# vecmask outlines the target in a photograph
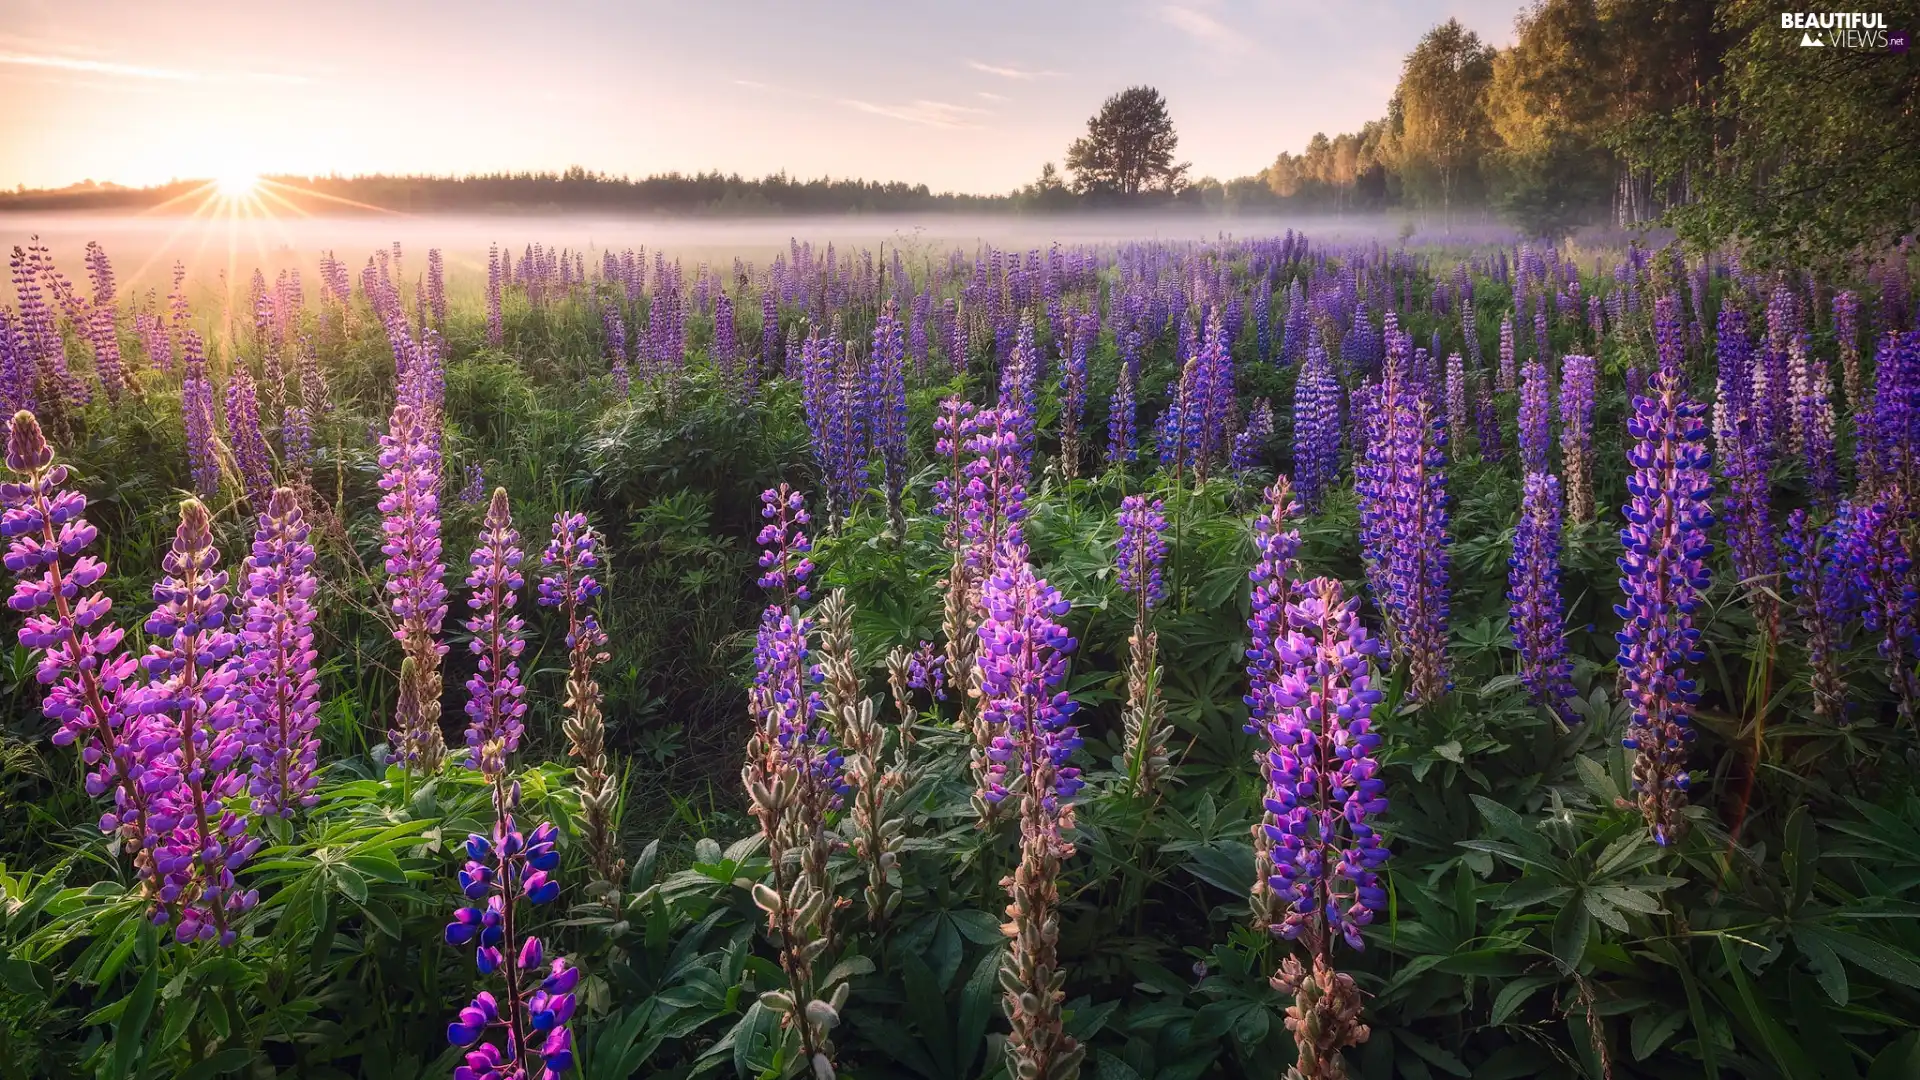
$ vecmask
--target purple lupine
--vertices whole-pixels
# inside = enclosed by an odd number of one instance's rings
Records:
[[[191,498],[183,502],[173,544],[163,559],[164,577],[152,587],[156,606],[144,627],[150,645],[140,664],[149,682],[138,707],[158,724],[170,725],[168,770],[177,781],[156,798],[149,823],[166,817],[173,827],[153,850],[153,866],[160,883],[156,899],[173,922],[176,941],[214,940],[228,946],[238,938],[232,921],[257,903],[257,892],[239,890],[233,874],[258,848],[260,840],[247,837],[247,818],[222,805],[245,789],[245,777],[236,766],[246,749],[237,684],[241,671],[233,659],[241,643],[231,626],[226,572],[218,569],[219,553],[213,542],[210,516],[204,504]]]
[[[1875,387],[1867,414],[1860,418],[1859,457],[1861,490],[1889,500],[1902,509],[1920,507],[1920,331],[1903,334],[1888,331],[1882,338],[1876,354]]]
[[[504,344],[504,330],[502,314],[503,291],[507,279],[510,275],[510,268],[503,264],[500,250],[497,245],[489,244],[488,279],[485,295],[486,319],[486,340],[488,344],[497,348]],[[337,288],[337,293],[344,303],[345,290]],[[344,266],[340,271],[344,275]]]
[[[1659,370],[1678,380],[1684,380],[1685,334],[1677,299],[1669,294],[1656,297],[1653,326]]]
[[[452,1074],[454,1080],[506,1080],[537,1077],[550,1080],[572,1068],[573,1054],[569,1021],[573,1013],[579,972],[559,956],[548,962],[540,937],[521,933],[520,901],[539,907],[559,897],[557,828],[545,822],[528,835],[518,831],[513,814],[518,802],[518,784],[496,783],[496,821],[491,838],[471,833],[464,848],[468,859],[459,876],[463,895],[476,906],[459,907],[445,930],[445,940],[455,947],[475,943],[477,968],[483,977],[498,975],[503,984],[504,1002],[489,991],[480,991],[446,1029],[450,1045],[473,1048]]]
[[[1338,477],[1341,439],[1339,385],[1335,379],[1325,346],[1317,330],[1312,336],[1295,388],[1293,420],[1293,470],[1301,501],[1309,512],[1317,512],[1327,493],[1331,491]]]
[[[171,778],[154,766],[166,733],[153,732],[140,713],[130,708],[137,661],[123,648],[124,631],[109,618],[113,601],[103,592],[92,590],[106,574],[106,564],[86,552],[99,533],[85,518],[86,494],[65,488],[70,470],[53,462],[53,454],[33,413],[21,410],[10,419],[6,449],[6,467],[19,478],[0,485],[0,535],[7,543],[4,567],[18,577],[6,606],[26,617],[17,638],[30,655],[37,652],[36,679],[48,688],[41,712],[57,725],[50,741],[58,747],[78,744],[87,772],[84,789],[92,799],[111,792],[113,805],[98,821],[102,832],[118,836],[125,850],[139,852],[135,866],[144,878],[152,869],[145,851],[155,830],[149,825],[153,800]]]
[[[472,568],[465,582],[472,593],[467,604],[476,614],[464,624],[472,636],[470,651],[477,657],[475,674],[468,680],[467,766],[489,775],[504,769],[504,764],[482,760],[489,754],[509,755],[517,750],[523,730],[526,705],[517,661],[525,647],[524,622],[515,610],[524,580],[520,565],[524,558],[512,520],[508,496],[504,488],[495,488],[480,532],[478,545],[469,558]]]
[[[1131,366],[1123,360],[1119,367],[1115,389],[1110,399],[1106,460],[1109,465],[1123,465],[1135,460],[1137,439],[1137,413],[1135,397],[1137,375]]]
[[[1135,598],[1137,606],[1143,610],[1151,610],[1164,600],[1166,593],[1161,571],[1166,555],[1164,505],[1158,500],[1148,503],[1144,495],[1131,495],[1122,500],[1118,518],[1121,534],[1116,550],[1115,562],[1119,587]]]
[[[1560,484],[1550,472],[1529,470],[1524,479],[1521,516],[1513,538],[1508,577],[1511,631],[1520,660],[1520,677],[1534,703],[1552,710],[1561,719],[1571,723],[1575,718],[1565,702],[1576,694],[1571,679],[1571,663],[1564,635],[1564,604],[1561,591],[1560,538],[1562,518]]]
[[[426,281],[426,306],[432,317],[435,326],[444,332],[447,315],[447,302],[445,288],[445,276],[443,256],[439,248],[430,248],[428,252],[428,267]]]
[[[1848,540],[1852,527],[1853,507],[1841,502],[1833,519],[1815,527],[1806,509],[1795,509],[1789,516],[1781,541],[1781,557],[1794,597],[1795,614],[1803,629],[1815,715],[1840,724],[1846,720],[1847,690],[1841,662],[1859,606],[1855,554]]]
[[[930,641],[922,640],[908,658],[908,684],[910,688],[924,691],[936,701],[946,701],[945,657]]]
[[[761,516],[766,520],[755,541],[765,549],[758,560],[763,572],[756,583],[768,592],[775,605],[785,608],[811,597],[806,583],[814,568],[810,558],[811,542],[803,528],[811,521],[801,493],[782,483],[778,488],[765,490],[761,496],[762,507]]]
[[[1408,665],[1410,698],[1421,703],[1438,699],[1449,686],[1446,651],[1449,604],[1449,561],[1444,463],[1445,423],[1431,398],[1415,380],[1409,340],[1389,320],[1385,363],[1380,382],[1370,388],[1371,405],[1365,457],[1354,467],[1361,510],[1360,538],[1369,587],[1388,624],[1388,642],[1397,660]]]
[[[1843,384],[1848,407],[1856,412],[1861,412],[1866,404],[1863,398],[1864,384],[1860,363],[1858,307],[1858,296],[1850,290],[1835,292],[1832,303],[1832,328],[1842,365]]]
[[[993,733],[981,799],[993,807],[1018,791],[1021,860],[1006,880],[1011,941],[1000,971],[1005,1011],[1012,1027],[1006,1044],[1010,1072],[1027,1077],[1073,1076],[1084,1049],[1064,1030],[1056,933],[1061,865],[1075,853],[1068,836],[1075,820],[1071,801],[1082,785],[1079,769],[1068,763],[1081,742],[1071,721],[1077,705],[1063,689],[1067,658],[1077,644],[1060,621],[1071,605],[1035,571],[1022,554],[1010,553],[983,584],[978,670],[982,726]]]
[[[256,815],[290,817],[297,808],[313,805],[317,756],[318,687],[313,628],[317,612],[313,600],[319,582],[312,568],[317,557],[293,489],[281,486],[274,491],[266,511],[261,514],[246,566],[244,586],[240,595],[241,661],[245,672],[240,689],[247,749],[252,761],[249,789]]]
[[[1920,653],[1920,580],[1901,535],[1898,511],[1884,500],[1854,507],[1846,538],[1846,563],[1854,576],[1866,630],[1877,636],[1876,649],[1888,666],[1888,680],[1897,697],[1899,718],[1911,724],[1920,712],[1920,676],[1916,676],[1914,660]]]
[[[1251,584],[1250,644],[1246,654],[1249,692],[1244,699],[1250,713],[1245,732],[1258,735],[1274,714],[1272,694],[1281,659],[1273,646],[1283,631],[1286,608],[1294,600],[1299,575],[1298,554],[1301,543],[1300,529],[1291,522],[1300,510],[1285,477],[1280,478],[1266,491],[1263,511],[1254,521],[1254,535],[1257,558],[1248,576]]]
[[[236,363],[229,378],[225,396],[228,435],[236,465],[250,502],[257,510],[266,506],[274,486],[271,451],[267,444],[260,422],[260,405],[250,370],[245,363]]]
[[[1445,399],[1450,449],[1455,463],[1467,460],[1470,430],[1469,394],[1464,359],[1460,353],[1453,353],[1448,357],[1445,379]]]
[[[12,311],[8,309],[0,309],[0,406],[9,414],[24,409],[30,411],[36,404],[35,371],[25,338],[20,332]]]
[[[1629,451],[1627,525],[1621,532],[1624,603],[1615,607],[1623,621],[1618,658],[1632,715],[1624,747],[1637,752],[1633,774],[1638,804],[1656,842],[1667,845],[1683,824],[1678,816],[1688,792],[1687,749],[1695,734],[1688,721],[1699,696],[1690,668],[1704,660],[1693,616],[1710,581],[1706,561],[1712,550],[1706,533],[1713,521],[1704,406],[1689,399],[1672,372],[1657,372],[1649,393],[1636,398],[1627,433],[1637,442]]]
[[[770,279],[763,286],[760,293],[761,305],[761,347],[757,366],[763,377],[772,377],[780,368],[776,362],[779,358],[780,334],[779,297],[773,283]]]
[[[391,733],[395,759],[408,768],[427,775],[436,772],[445,754],[445,742],[440,728],[441,660],[448,648],[439,640],[447,605],[438,498],[440,456],[414,407],[401,402],[393,410],[388,433],[382,436],[379,456],[384,563],[388,599],[396,624],[393,632],[411,666],[412,686],[403,686]]]
[[[814,960],[831,936],[834,888],[827,860],[833,847],[826,832],[826,816],[841,800],[843,757],[830,741],[828,726],[819,722],[824,706],[814,685],[820,679],[819,669],[808,662],[807,641],[812,625],[796,608],[773,605],[763,609],[754,652],[755,678],[747,696],[754,727],[741,777],[768,848],[770,884],[762,881],[753,888],[753,900],[767,915],[769,934],[777,945],[803,1057],[821,1074],[831,1076],[833,1010],[814,979]],[[819,1005],[830,1006],[825,1018],[818,1011]]]
[[[184,372],[182,390],[183,421],[191,476],[195,492],[205,498],[212,498],[219,489],[220,468],[214,450],[214,431],[213,392],[203,345],[198,332],[188,328],[181,336]]]
[[[1839,494],[1835,445],[1835,419],[1831,399],[1831,380],[1825,357],[1813,350],[1807,334],[1801,331],[1789,344],[1792,373],[1792,422],[1795,428],[1795,439],[1801,448],[1806,480],[1811,496],[1817,504],[1829,507]]]
[[[1062,351],[1059,396],[1061,455],[1065,476],[1070,479],[1079,476],[1080,448],[1080,427],[1087,401],[1088,361],[1092,345],[1099,332],[1099,318],[1097,310],[1076,314],[1070,308],[1065,315],[1070,337]]]
[[[1512,392],[1516,386],[1514,330],[1513,315],[1503,315],[1500,327],[1498,381],[1497,385],[1500,392]]]
[[[1382,650],[1359,622],[1356,599],[1343,601],[1338,581],[1322,577],[1301,586],[1293,600],[1264,620],[1274,628],[1274,638],[1260,646],[1274,657],[1274,676],[1264,691],[1263,728],[1269,744],[1262,763],[1267,785],[1264,806],[1271,819],[1263,828],[1272,846],[1273,874],[1267,885],[1284,906],[1284,915],[1270,929],[1285,939],[1306,938],[1318,953],[1336,936],[1357,950],[1365,947],[1360,932],[1387,903],[1378,872],[1390,854],[1369,821],[1387,811],[1384,786],[1372,755],[1380,739],[1371,729],[1371,713],[1383,695],[1373,687],[1373,663]]]
[[[1523,474],[1545,473],[1550,470],[1550,451],[1552,440],[1551,402],[1552,390],[1546,365],[1536,357],[1523,365],[1518,418],[1517,440],[1520,451]]]
[[[1481,460],[1492,463],[1502,460],[1504,456],[1504,449],[1498,409],[1494,394],[1494,389],[1489,380],[1483,377],[1476,380],[1477,386],[1475,428]]]
[[[593,574],[601,566],[596,537],[584,514],[562,511],[554,515],[550,541],[541,558],[543,574],[537,586],[537,604],[557,608],[566,627],[565,642],[569,653],[563,730],[569,742],[569,755],[580,760],[573,772],[581,803],[581,835],[591,864],[600,882],[617,883],[623,868],[615,823],[619,790],[606,753],[601,689],[593,670],[609,658],[605,648],[609,640],[599,623],[593,606],[604,590]]]
[[[866,424],[875,451],[881,460],[881,476],[894,535],[904,540],[906,525],[903,503],[908,463],[905,340],[893,303],[890,299],[875,323],[867,382],[863,396],[869,414]]]
[[[964,469],[967,480],[961,522],[966,564],[971,580],[981,582],[1002,559],[1025,559],[1026,548],[1022,524],[1026,516],[1026,471],[1021,460],[1020,435],[1007,409],[982,409],[975,417],[973,434],[967,439],[965,448],[970,457]]]
[[[464,484],[457,494],[458,501],[466,505],[477,505],[488,499],[483,468],[479,463],[469,463],[464,468]]]
[[[1594,500],[1592,488],[1592,445],[1596,384],[1596,366],[1593,357],[1580,354],[1569,354],[1562,358],[1560,397],[1561,447],[1568,518],[1575,523],[1590,521],[1594,514]]]
[[[609,370],[616,391],[620,397],[625,398],[631,394],[631,377],[629,365],[626,328],[618,304],[610,300],[602,304],[601,311],[605,349],[609,362]]]
[[[1274,435],[1274,422],[1272,409],[1268,399],[1262,398],[1257,400],[1247,419],[1245,427],[1234,436],[1228,467],[1236,474],[1243,474],[1262,464]]]
[[[724,378],[732,382],[738,375],[739,354],[732,299],[722,291],[715,297],[713,311],[713,333],[710,348],[710,359]]]
[[[1763,339],[1760,361],[1754,367],[1753,391],[1755,415],[1761,437],[1773,455],[1797,446],[1797,431],[1790,422],[1791,364],[1788,345],[1799,330],[1798,304],[1791,290],[1782,279],[1772,292],[1766,310],[1767,331]]]
[[[803,399],[813,455],[820,471],[828,499],[829,519],[836,522],[848,519],[867,486],[870,453],[869,432],[864,401],[865,379],[853,349],[832,336],[822,340],[817,332],[808,336],[801,362]]]

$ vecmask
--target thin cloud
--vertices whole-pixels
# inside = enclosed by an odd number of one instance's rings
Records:
[[[45,69],[51,69],[142,80],[193,83],[251,81],[301,84],[310,81],[303,77],[271,73],[203,71],[155,67],[50,54],[0,53],[0,64]]]
[[[763,82],[752,80],[735,78],[731,80],[735,85],[747,88],[761,90],[770,89],[769,84]]]
[[[840,104],[859,111],[921,125],[939,128],[965,128],[978,126],[969,117],[985,114],[987,110],[931,100],[918,100],[902,105],[874,103],[857,99],[840,99]]]
[[[976,71],[1016,81],[1030,81],[1038,79],[1062,77],[1062,73],[1050,70],[1026,70],[1007,66],[993,65],[971,59],[967,61],[967,66]]]
[[[1237,54],[1247,52],[1251,45],[1246,38],[1207,13],[1183,5],[1169,4],[1161,7],[1158,12],[1162,21],[1202,43],[1224,53]]]
[[[996,102],[1005,102],[1010,100],[1007,96],[995,93],[984,91],[976,91],[976,95],[985,100]]]

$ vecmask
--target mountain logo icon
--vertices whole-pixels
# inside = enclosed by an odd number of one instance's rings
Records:
[[[1803,32],[1803,36],[1800,45],[1803,47],[1825,47],[1825,43],[1815,37],[1809,32]]]

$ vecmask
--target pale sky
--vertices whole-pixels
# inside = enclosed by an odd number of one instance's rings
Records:
[[[664,3],[605,0],[321,0],[0,0],[0,186],[58,186],[89,178],[131,184],[254,173],[461,173],[582,166],[618,175],[703,169],[923,182],[936,189],[998,194],[1033,179],[1045,161],[1057,161],[1105,96],[1133,84],[1152,84],[1166,96],[1194,177],[1249,175],[1319,131],[1335,134],[1382,115],[1405,52],[1430,26],[1453,15],[1492,43],[1508,44],[1521,0],[966,0],[960,2],[755,0]]]

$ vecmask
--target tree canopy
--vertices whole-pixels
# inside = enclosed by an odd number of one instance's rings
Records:
[[[1108,98],[1088,123],[1086,135],[1073,141],[1067,152],[1066,166],[1074,175],[1076,189],[1084,193],[1113,193],[1131,197],[1147,191],[1175,192],[1182,185],[1188,165],[1173,161],[1178,139],[1164,97],[1152,87],[1132,87]]]

